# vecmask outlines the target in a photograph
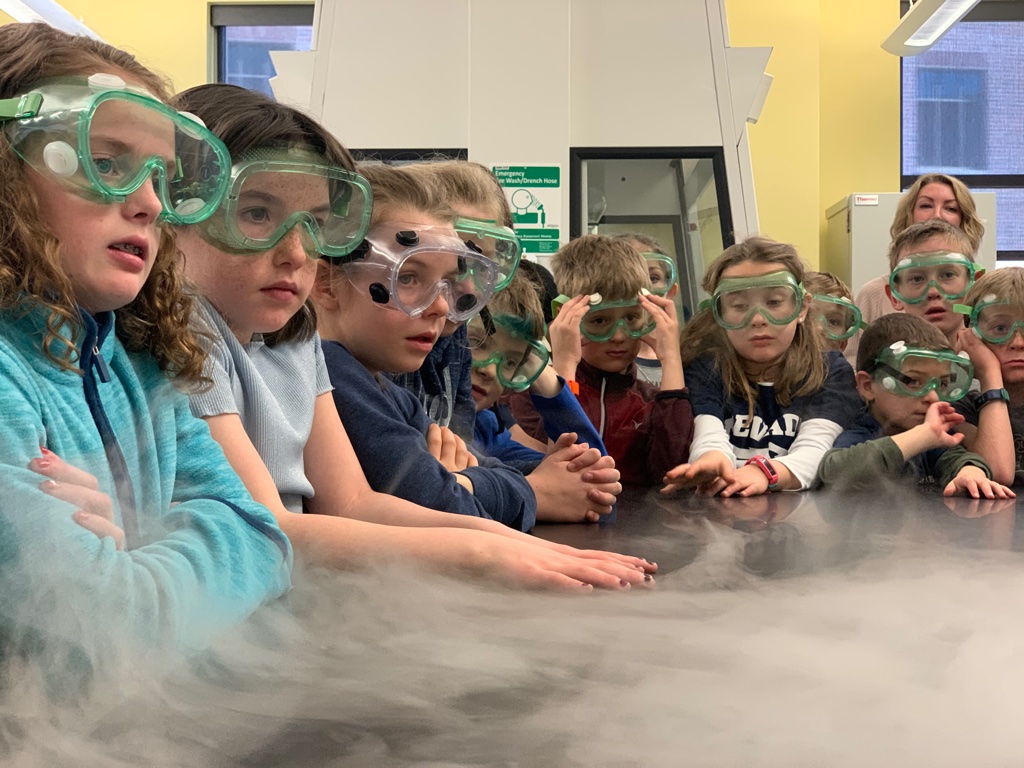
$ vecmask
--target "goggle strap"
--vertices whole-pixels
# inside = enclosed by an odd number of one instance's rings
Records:
[[[18,97],[0,100],[0,120],[16,120],[36,117],[43,102],[43,95],[37,92],[31,92]]]
[[[973,314],[973,307],[963,304],[954,303],[953,307],[953,311],[957,313],[969,316]]]

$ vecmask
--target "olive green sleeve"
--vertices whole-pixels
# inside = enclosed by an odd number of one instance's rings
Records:
[[[992,475],[990,466],[982,456],[971,452],[962,446],[958,445],[943,452],[936,462],[935,471],[935,476],[943,488],[956,477],[959,472],[966,466],[977,466],[983,470],[987,478],[991,479]]]
[[[891,437],[881,437],[846,448],[833,449],[827,452],[820,463],[815,487],[833,487],[848,491],[866,490],[875,486],[880,476],[899,477],[905,469],[906,461],[901,451]]]

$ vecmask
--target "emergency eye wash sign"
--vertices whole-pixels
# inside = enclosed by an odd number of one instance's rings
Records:
[[[539,165],[533,166],[521,165],[517,166],[493,166],[491,170],[502,186],[511,206],[515,231],[522,243],[525,254],[552,255],[559,249],[562,214],[561,207],[561,165]]]

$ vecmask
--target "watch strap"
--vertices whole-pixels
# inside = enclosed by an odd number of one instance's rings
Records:
[[[1004,388],[992,389],[982,393],[974,400],[974,407],[979,410],[986,405],[993,402],[1001,401],[1009,404],[1010,400],[1008,391]]]

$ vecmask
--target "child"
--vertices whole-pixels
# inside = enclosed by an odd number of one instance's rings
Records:
[[[900,199],[890,229],[890,240],[894,240],[897,235],[912,224],[935,219],[942,220],[964,231],[972,243],[971,253],[977,253],[985,230],[984,224],[978,216],[975,203],[967,186],[957,178],[939,173],[921,175],[907,190]],[[889,278],[887,274],[866,282],[857,293],[855,304],[861,309],[863,321],[867,324],[884,315],[896,311],[885,293]],[[851,338],[845,354],[851,365],[855,364],[860,331]]]
[[[377,376],[384,371],[406,372],[419,369],[447,321],[462,323],[480,310],[496,284],[495,264],[465,243],[452,227],[456,217],[428,186],[406,170],[384,166],[364,168],[374,192],[373,221],[363,249],[338,265],[321,265],[314,292],[328,370],[335,385],[334,400],[372,487],[435,509],[463,512],[466,505],[479,506],[491,516],[524,531],[532,528],[536,519],[578,523],[610,512],[619,488],[617,470],[595,450],[588,451],[569,468],[564,449],[576,436],[567,437],[525,481],[520,473],[494,460],[481,460],[481,467],[439,466],[426,451],[425,440],[430,422],[417,401]],[[595,464],[585,472],[570,472],[585,460]]]
[[[886,291],[895,309],[924,319],[936,326],[946,337],[950,347],[955,347],[957,334],[964,326],[964,318],[953,310],[954,301],[964,297],[977,275],[983,273],[974,262],[975,254],[971,240],[963,231],[944,221],[933,219],[909,227],[897,235],[890,245],[889,258],[891,271]]]
[[[686,457],[692,431],[692,416],[677,345],[678,331],[675,308],[671,299],[650,294],[648,266],[641,255],[626,242],[601,235],[587,235],[570,242],[555,254],[552,264],[558,288],[572,298],[565,302],[549,328],[554,369],[577,389],[579,401],[621,472],[623,483],[648,485],[660,481],[665,471]],[[657,329],[656,351],[663,367],[662,390],[637,379],[635,361],[643,337]],[[545,439],[543,421],[527,395],[519,394],[510,399],[517,423],[533,438]]]
[[[842,433],[822,461],[818,473],[818,484],[846,490],[876,489],[880,478],[911,474],[922,479],[936,478],[947,497],[962,491],[975,498],[1012,498],[1013,492],[991,479],[990,468],[981,456],[969,452],[960,445],[964,435],[950,431],[963,420],[951,404],[965,395],[974,374],[969,360],[954,353],[936,327],[919,318],[904,314],[891,314],[878,319],[864,332],[857,365],[856,385],[866,405],[856,426]]]
[[[316,264],[309,254],[342,257],[360,243],[369,221],[369,188],[355,172],[348,152],[319,125],[294,109],[273,102],[257,93],[230,85],[206,85],[177,96],[176,104],[201,118],[225,141],[235,158],[231,195],[211,221],[182,231],[179,238],[188,274],[204,297],[201,304],[209,332],[215,340],[212,390],[193,397],[193,408],[203,416],[250,489],[273,509],[305,560],[343,568],[407,558],[437,571],[480,573],[517,584],[573,588],[585,583],[612,587],[643,580],[635,559],[585,554],[569,548],[550,548],[485,518],[470,498],[466,515],[450,515],[422,508],[371,489],[336,411],[307,298],[313,286]],[[477,484],[501,488],[500,481],[483,477]],[[356,382],[338,381],[339,387],[359,386]],[[391,465],[397,455],[389,455],[380,463]]]
[[[666,492],[695,484],[702,495],[754,495],[772,490],[802,490],[812,485],[822,456],[859,410],[852,371],[839,352],[822,352],[820,336],[805,323],[810,301],[803,288],[804,264],[792,246],[756,236],[727,249],[709,266],[702,285],[712,300],[697,313],[681,334],[681,348],[696,421],[690,462],[668,472]]]
[[[804,288],[812,297],[809,313],[810,322],[821,330],[823,337],[823,347],[827,350],[845,351],[849,338],[863,326],[860,309],[852,302],[852,294],[844,282],[832,274],[825,272],[807,272],[804,281]]]
[[[200,341],[187,325],[191,302],[183,293],[175,262],[175,242],[167,223],[190,223],[210,214],[226,193],[230,163],[226,149],[201,123],[164,105],[165,84],[128,54],[96,40],[72,36],[42,24],[12,24],[0,28],[0,97],[2,101],[3,247],[0,252],[0,373],[4,436],[0,449],[4,486],[0,623],[6,652],[65,653],[75,669],[115,662],[119,643],[171,653],[198,651],[217,633],[240,622],[262,604],[290,587],[291,546],[266,508],[254,502],[178,389],[199,383],[204,357]],[[116,530],[123,531],[124,552],[115,543]]]
[[[512,232],[511,210],[502,188],[495,177],[481,164],[463,161],[441,161],[410,164],[404,169],[420,183],[434,188],[439,196],[458,216],[468,220],[464,238],[479,246],[484,255],[499,263],[499,278],[495,290],[500,290],[507,285],[519,262],[522,248]],[[475,421],[475,410],[470,381],[471,363],[464,324],[447,321],[441,335],[419,370],[407,373],[392,374],[390,378],[417,396],[431,419],[442,428],[448,427],[467,442],[472,440]],[[502,235],[498,241],[493,237],[482,236],[478,225],[493,225],[493,229]]]
[[[470,320],[468,327],[469,342],[473,358],[473,396],[478,410],[473,446],[483,453],[526,471],[533,468],[544,458],[544,454],[515,440],[508,429],[503,428],[493,408],[504,393],[529,391],[532,402],[544,420],[549,439],[556,441],[563,433],[574,432],[579,440],[607,454],[601,439],[570,390],[549,364],[549,353],[544,343],[545,328],[540,300],[533,283],[523,273],[516,273],[508,287],[496,295],[482,312]]]
[[[651,286],[650,291],[673,300],[678,292],[674,263],[656,238],[640,233],[625,233],[614,236],[614,239],[625,241],[642,255],[647,263]],[[654,351],[653,344],[657,334],[652,334],[644,338],[635,361],[638,379],[660,387],[662,373],[661,364]]]
[[[958,311],[969,313],[969,327],[959,332],[958,339],[960,348],[968,353],[974,365],[980,391],[970,393],[956,404],[957,409],[967,420],[957,428],[965,434],[964,446],[981,455],[991,464],[993,478],[1004,484],[1018,484],[1024,481],[1024,329],[1024,268],[1005,267],[979,277],[963,299],[964,304],[956,306]]]

